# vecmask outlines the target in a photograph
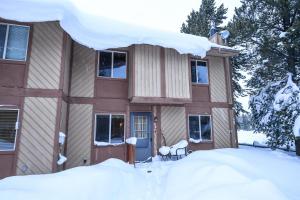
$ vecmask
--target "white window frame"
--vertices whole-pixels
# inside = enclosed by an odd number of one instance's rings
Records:
[[[30,32],[30,26],[25,25],[21,25],[8,23],[1,23],[0,21],[0,25],[5,25],[7,26],[5,38],[4,44],[4,48],[3,53],[0,58],[0,59],[4,60],[17,61],[25,61],[27,60],[28,48]],[[10,59],[5,58],[6,56],[7,47],[9,31],[10,26],[16,26],[27,27],[29,28],[29,32],[28,32],[26,48],[25,54],[25,58],[24,60]]]
[[[189,137],[190,139],[194,139],[195,138],[191,138],[190,135],[190,129],[189,118],[192,117],[198,117],[199,125],[199,131],[200,129],[199,136],[199,140],[202,142],[211,142],[212,140],[212,126],[213,126],[212,124],[211,115],[195,114],[189,114],[188,117],[188,131]],[[202,137],[201,122],[201,116],[208,116],[210,119],[210,126],[211,124],[210,131],[210,140],[204,139],[203,141]]]
[[[192,77],[191,79],[192,84],[205,85],[209,85],[209,75],[208,62],[204,60],[198,59],[191,59],[191,61],[189,62],[195,61],[196,63],[196,78],[197,82],[193,82],[192,79]],[[207,83],[202,83],[198,82],[198,78],[197,67],[197,62],[202,62],[206,63],[207,71],[207,79],[208,79]],[[190,63],[191,69],[190,68],[191,72],[192,72],[192,66]],[[191,77],[193,76],[192,75],[191,73]]]
[[[95,115],[94,132],[94,144],[96,145],[97,142],[102,142],[115,145],[118,144],[124,144],[125,142],[125,140],[126,136],[125,138],[126,122],[126,115],[122,113],[96,113]],[[124,123],[123,142],[119,143],[111,143],[111,123],[112,119],[111,121],[113,115],[120,115],[124,117]],[[100,141],[96,141],[97,122],[97,116],[101,116],[101,115],[103,116],[108,115],[109,117],[109,140],[108,142]]]
[[[127,57],[127,52],[121,51],[116,51],[104,50],[100,50],[102,51],[98,51],[98,55],[97,72],[97,77],[105,78],[116,79],[120,79],[122,80],[127,79],[127,70],[128,66]],[[125,54],[125,59],[126,67],[125,74],[125,78],[114,77],[114,71],[113,67],[114,59],[114,53],[118,53]],[[100,69],[100,65],[99,67],[100,61],[100,53],[102,52],[108,52],[112,54],[111,67],[111,76],[109,77],[105,76],[101,76],[99,75]]]
[[[18,133],[19,127],[20,129],[19,123],[20,125],[19,121],[20,109],[10,108],[0,108],[0,112],[1,111],[13,110],[18,112],[17,116],[17,120],[15,126],[16,128],[18,125],[18,129],[16,129],[15,136],[14,147],[13,149],[9,149],[5,150],[4,149],[0,149],[0,152],[8,152],[15,151],[16,149],[16,144]]]

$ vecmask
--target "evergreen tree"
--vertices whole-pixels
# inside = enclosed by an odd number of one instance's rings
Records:
[[[192,10],[190,14],[189,13],[188,18],[185,23],[183,23],[181,28],[181,32],[206,37],[210,36],[209,35],[210,26],[211,20],[215,20],[214,21],[217,27],[222,24],[224,19],[226,19],[227,8],[224,8],[224,6],[222,3],[217,9],[215,5],[215,0],[202,0],[202,3],[198,11]]]

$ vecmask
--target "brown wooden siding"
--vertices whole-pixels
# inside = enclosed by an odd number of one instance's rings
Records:
[[[93,97],[94,95],[94,88],[96,57],[96,51],[88,48],[75,42],[74,41],[73,50],[73,57],[72,66],[71,73],[72,71],[71,82],[71,96],[74,97]]]
[[[67,146],[67,157],[68,159],[66,163],[66,168],[70,168],[79,166],[84,165],[85,160],[87,165],[90,164],[91,150],[91,143],[92,139],[91,137],[92,133],[93,107],[92,105],[76,104],[70,104],[68,129]]]
[[[228,110],[227,108],[212,108],[213,124],[213,129],[215,144],[215,148],[227,148],[231,147],[231,139],[229,127]]]
[[[162,106],[161,109],[161,130],[164,137],[165,137],[167,146],[173,145],[174,144],[178,142],[182,139],[187,139],[186,119],[185,108],[186,107],[180,107]]]
[[[64,67],[63,78],[63,86],[62,88],[64,93],[67,95],[69,94],[69,85],[70,73],[70,69],[72,49],[72,40],[69,35],[68,37],[67,35],[66,41],[66,45],[64,51],[64,58],[63,62]]]
[[[211,101],[214,102],[227,102],[227,92],[225,76],[224,63],[224,61],[222,57],[209,57],[209,69],[210,81]]]
[[[134,67],[135,71],[134,76],[134,96],[149,97],[161,97],[161,83],[160,79],[161,75],[160,69],[161,65],[160,56],[160,47],[156,46],[144,45],[135,45],[134,54]]]
[[[56,89],[59,89],[59,84],[60,80],[62,48],[63,40],[63,31],[57,22],[45,22],[41,23],[35,23],[33,26],[33,35],[31,52],[28,77],[27,86],[29,88]]]
[[[166,85],[165,83],[166,91],[166,97],[175,98],[191,98],[190,91],[189,70],[188,55],[180,55],[176,50],[172,49],[165,49],[165,77]]]
[[[17,167],[17,175],[28,174],[37,174],[48,173],[52,172],[52,167],[53,159],[55,128],[56,124],[57,104],[57,98],[47,98],[25,97],[22,126],[20,140],[18,156]],[[25,172],[22,170],[28,168]]]

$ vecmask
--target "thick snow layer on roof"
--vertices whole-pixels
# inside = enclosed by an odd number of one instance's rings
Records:
[[[186,34],[161,31],[120,22],[97,15],[91,15],[77,7],[72,2],[73,0],[41,0],[1,0],[0,11],[0,17],[11,20],[26,22],[59,21],[61,26],[66,32],[70,34],[73,39],[85,46],[100,50],[111,48],[126,47],[135,44],[145,44],[156,45],[168,48],[173,48],[182,54],[188,54],[188,53],[204,57],[207,51],[214,47],[228,48],[210,42],[207,38]]]

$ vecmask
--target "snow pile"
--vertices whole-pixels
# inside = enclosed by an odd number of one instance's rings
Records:
[[[247,148],[245,149],[223,149],[204,151],[197,151],[178,161],[170,161],[164,162],[156,161],[152,163],[137,165],[137,168],[116,159],[110,159],[100,164],[92,166],[79,167],[54,174],[12,177],[0,180],[0,195],[1,199],[20,200],[26,199],[35,200],[63,200],[67,199],[74,200],[107,199],[116,200],[137,200],[141,199],[146,200],[192,200],[201,198],[202,200],[221,199],[241,200],[242,199],[263,199],[281,200],[288,199],[295,200],[299,199],[300,194],[298,180],[300,180],[300,174],[295,172],[300,171],[300,160],[297,158],[278,151],[273,151]]]
[[[135,137],[129,137],[131,138],[127,138],[126,141],[127,144],[130,144],[135,146],[137,141],[137,138]]]
[[[230,48],[211,43],[207,38],[180,33],[175,33],[149,29],[149,28],[123,23],[103,17],[99,15],[91,15],[88,10],[84,10],[83,8],[79,8],[74,5],[74,0],[45,0],[41,1],[35,0],[17,0],[13,1],[9,0],[2,0],[0,8],[0,17],[7,19],[20,21],[23,22],[38,22],[59,20],[61,26],[66,32],[70,34],[73,39],[81,44],[98,50],[102,50],[110,48],[126,47],[135,44],[146,44],[157,45],[168,48],[173,48],[182,54],[187,54],[189,53],[203,57],[205,57],[207,51],[211,49],[211,47],[224,48]]]
[[[296,119],[294,123],[293,130],[293,134],[294,132],[295,137],[300,137],[300,114]]]
[[[261,133],[254,133],[253,131],[249,131],[239,130],[238,133],[238,143],[241,144],[246,144],[253,145],[253,144],[261,146],[267,146],[266,141],[267,143],[267,138],[265,134]]]
[[[170,147],[166,146],[163,146],[159,148],[159,153],[162,155],[168,155],[170,152]]]

